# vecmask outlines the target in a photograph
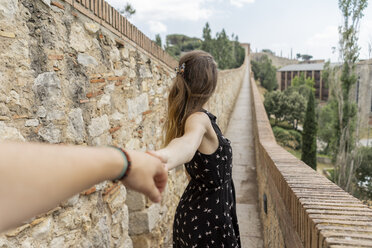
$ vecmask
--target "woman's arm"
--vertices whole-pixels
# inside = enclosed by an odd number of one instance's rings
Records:
[[[173,139],[165,148],[155,151],[149,152],[154,156],[160,158],[165,164],[166,162],[166,167],[170,170],[178,166],[190,161],[199,147],[207,130],[208,125],[210,125],[210,120],[204,113],[198,112],[189,116],[186,121],[185,126],[185,132],[183,136],[178,138]]]
[[[113,180],[119,176],[124,166],[124,160],[121,152],[117,149],[109,147],[90,147],[40,144],[34,143],[0,143],[0,232],[14,226],[31,217],[55,207],[62,201],[104,180]],[[147,195],[151,200],[156,202],[160,201],[160,193],[164,190],[167,179],[167,174],[162,163],[157,159],[145,153],[133,151],[127,151],[132,161],[132,165],[128,175],[123,181],[124,185]]]

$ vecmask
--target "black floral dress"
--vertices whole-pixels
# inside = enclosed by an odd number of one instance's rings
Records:
[[[223,248],[232,247],[237,248],[241,247],[236,211],[236,202],[234,185],[232,179],[232,151],[230,141],[223,136],[216,122],[216,117],[207,111],[201,110],[208,115],[219,140],[219,146],[215,152],[209,155],[203,154],[197,151],[191,161],[185,164],[186,170],[190,174],[191,179],[181,198],[175,214],[173,229],[173,248],[185,247],[190,248],[210,248],[214,247]]]

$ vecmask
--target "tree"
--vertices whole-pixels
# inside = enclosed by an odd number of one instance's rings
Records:
[[[244,63],[245,55],[245,49],[240,45],[238,36],[236,34],[234,41],[233,40],[234,52],[235,63],[234,67],[238,67]]]
[[[201,49],[212,54],[214,53],[213,48],[213,42],[211,34],[211,29],[208,22],[205,25],[204,29],[203,27],[203,43],[201,47]]]
[[[171,55],[178,60],[182,52],[187,52],[193,50],[200,49],[210,53],[214,58],[217,64],[219,69],[227,69],[236,68],[242,65],[244,61],[245,57],[245,50],[240,44],[238,40],[238,36],[232,36],[232,40],[230,40],[224,29],[219,33],[216,34],[216,38],[213,38],[211,34],[211,28],[207,22],[203,30],[203,40],[196,38],[192,38],[184,35],[176,34],[171,34],[166,36],[166,41],[165,50]]]
[[[132,6],[130,3],[126,3],[125,7],[124,8],[119,10],[119,13],[126,17],[128,19],[136,13],[136,11]]]
[[[275,55],[275,53],[269,49],[262,49],[263,54],[264,53],[268,53],[272,55]]]
[[[351,87],[356,83],[357,79],[355,71],[355,65],[359,56],[358,36],[360,19],[363,17],[363,11],[367,6],[367,0],[339,0],[338,4],[343,16],[343,25],[339,27],[340,39],[339,43],[340,47],[340,53],[343,64],[341,73],[340,84],[335,86],[334,94],[336,102],[337,112],[335,125],[337,141],[336,142],[335,159],[336,163],[335,172],[336,183],[345,190],[351,192],[352,190],[352,182],[354,177],[354,173],[357,167],[358,155],[357,157],[355,134],[358,136],[358,130],[355,125],[357,117],[356,105],[351,101],[350,91]]]
[[[280,119],[284,117],[285,109],[284,111],[283,104],[283,100],[284,94],[280,91],[274,91],[270,92],[266,92],[264,98],[264,106],[268,115],[269,119],[272,114],[274,116],[275,124],[276,125]]]
[[[185,52],[193,50],[200,49],[202,42],[200,39],[196,38],[189,37],[185,35],[177,34],[171,34],[166,36],[166,41],[165,50],[171,55],[177,59],[179,59],[181,52]]]
[[[372,200],[372,148],[370,147],[362,147],[359,151],[361,159],[360,165],[356,170],[356,180],[357,178],[356,185],[357,190],[356,194],[359,198]]]
[[[331,150],[331,144],[334,139],[335,134],[334,129],[333,120],[335,119],[334,102],[335,101],[329,100],[326,105],[321,108],[320,108],[319,112],[318,125],[317,135],[319,140],[325,143],[326,145],[323,151],[322,152],[326,154],[329,154]]]
[[[314,93],[310,90],[306,111],[304,124],[303,128],[302,139],[302,151],[301,160],[311,167],[315,170],[317,165],[316,151],[317,147],[316,143],[317,131],[317,125],[315,111],[315,100]]]
[[[155,43],[160,47],[162,47],[162,42],[160,34],[156,34],[155,39]]]
[[[310,91],[315,91],[314,87],[315,83],[314,79],[310,78],[305,78],[304,73],[300,73],[300,75],[294,77],[291,83],[291,85],[288,89],[288,91],[296,91],[298,92],[307,99],[309,95]]]
[[[260,81],[261,85],[269,91],[271,91],[277,88],[276,73],[276,69],[272,64],[271,60],[269,59],[267,55],[265,55],[258,61],[251,61],[253,71],[255,79]]]
[[[295,91],[285,91],[284,95],[283,100],[282,108],[284,109],[284,119],[290,123],[291,123],[294,129],[297,130],[298,126],[299,123],[303,121],[306,104],[306,100],[302,95]]]
[[[224,29],[223,28],[221,32],[216,34],[216,43],[215,47],[217,48],[212,55],[214,55],[214,59],[215,58],[219,68],[222,69],[226,69],[230,68],[231,63],[235,64],[233,60],[232,47],[231,43]]]
[[[302,61],[308,61],[314,57],[311,55],[304,54],[302,56],[301,54],[301,58],[304,60]]]
[[[314,57],[311,55],[297,53],[296,56],[297,59],[302,59],[304,61],[308,61]]]

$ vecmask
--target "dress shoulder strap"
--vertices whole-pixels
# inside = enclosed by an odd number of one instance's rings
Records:
[[[203,112],[208,115],[208,116],[211,120],[212,122],[216,123],[216,118],[217,120],[216,116],[215,116],[211,113],[208,111],[204,109],[201,109],[200,112]]]

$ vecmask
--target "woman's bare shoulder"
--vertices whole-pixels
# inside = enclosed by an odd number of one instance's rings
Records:
[[[203,126],[208,126],[210,124],[210,120],[207,114],[203,112],[195,112],[188,117],[186,121],[186,124],[191,123],[199,123],[205,125]]]

